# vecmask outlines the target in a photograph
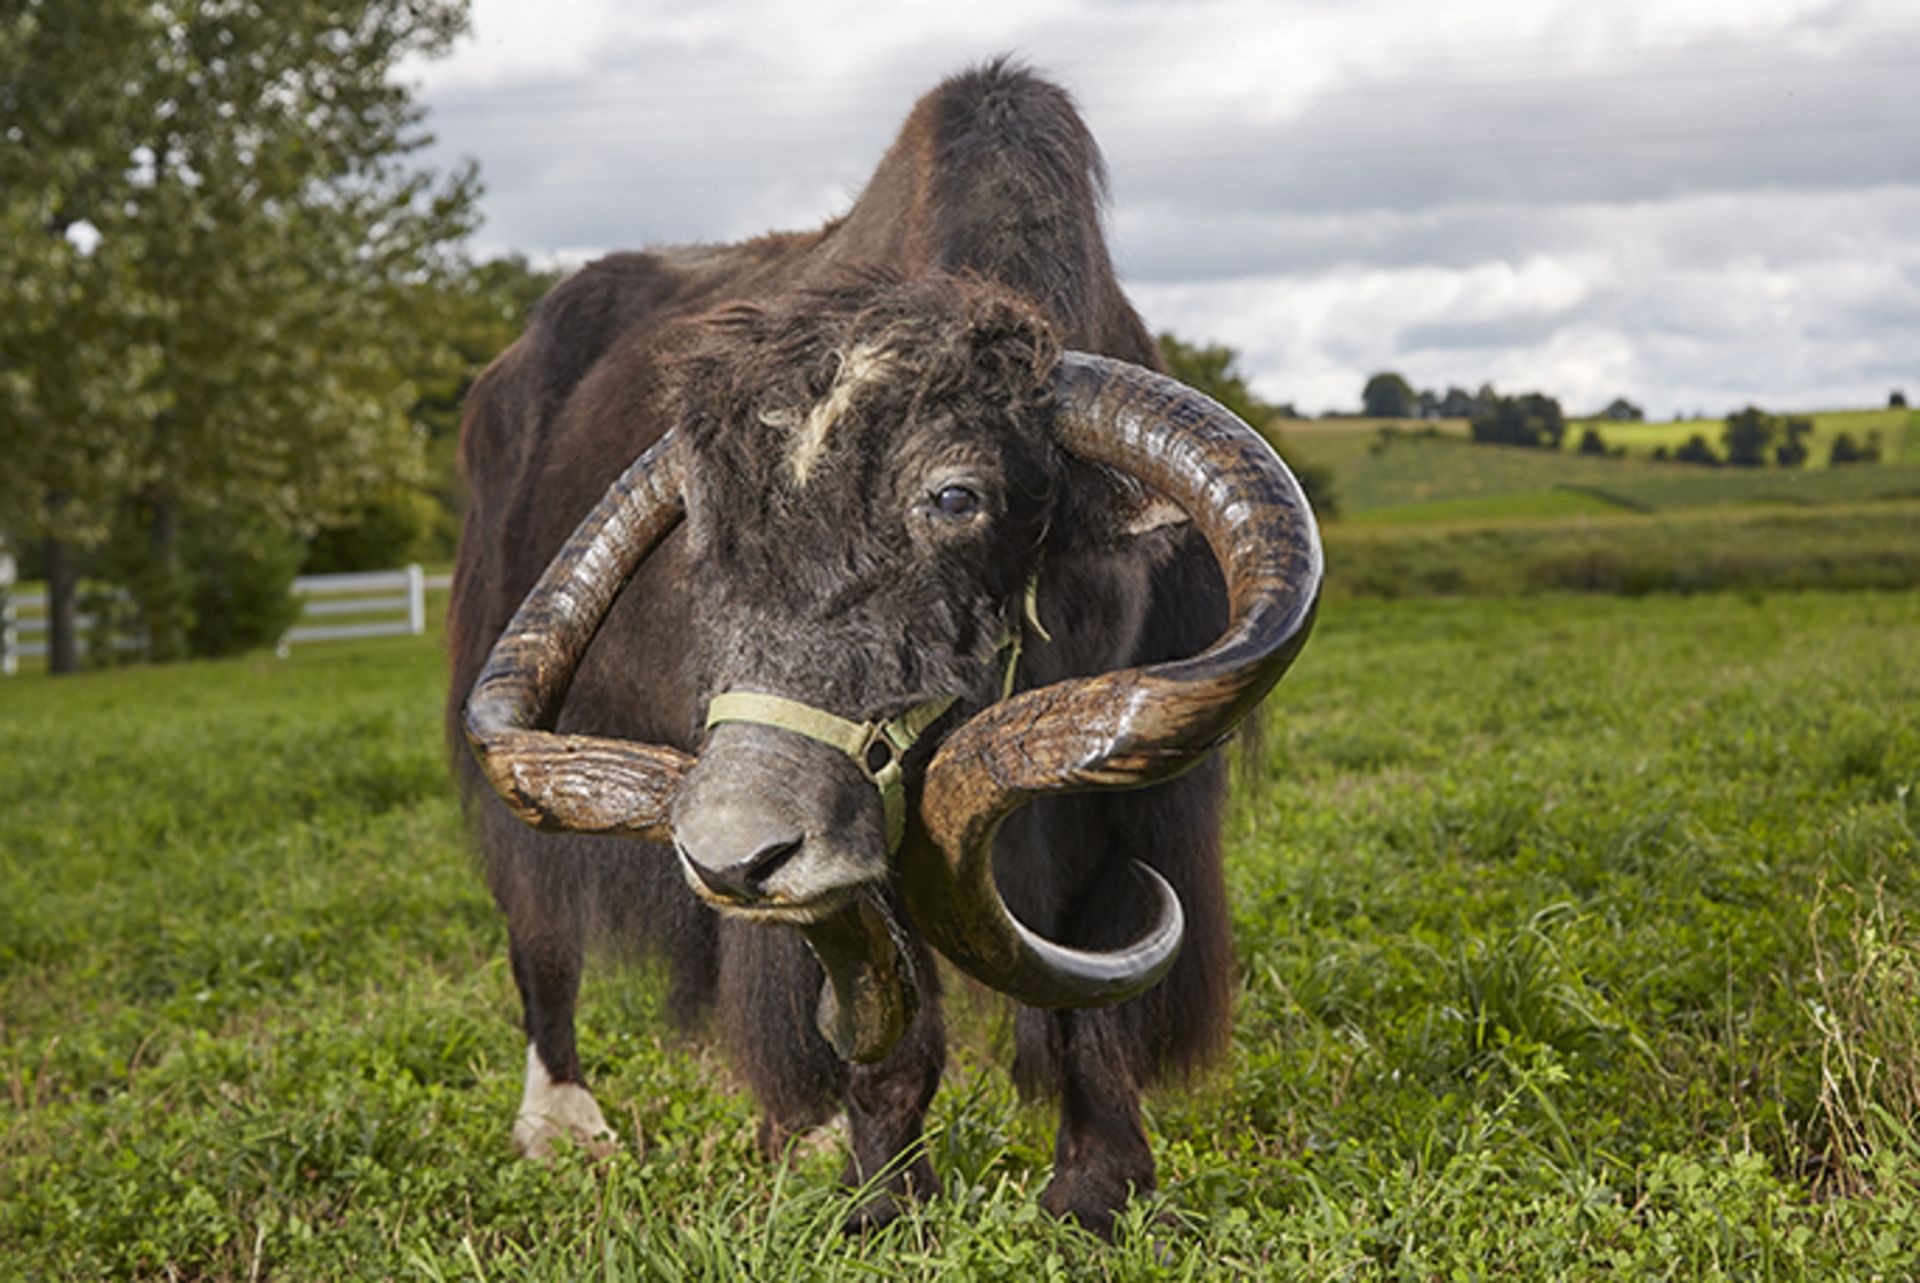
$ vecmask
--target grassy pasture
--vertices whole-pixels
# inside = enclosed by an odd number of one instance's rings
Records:
[[[1570,486],[1602,491],[1635,481],[1694,471],[1681,465],[1660,465],[1638,460],[1586,456],[1522,447],[1479,445],[1445,434],[1435,437],[1401,437],[1382,449],[1368,449],[1343,467],[1336,467],[1334,481],[1344,512],[1356,521],[1366,521],[1374,510],[1395,510],[1444,501],[1481,500],[1524,494],[1540,495]],[[1301,457],[1320,462],[1303,443]]]
[[[1408,431],[1420,431],[1430,426],[1449,436],[1468,437],[1468,423],[1462,419],[1437,420],[1433,422],[1356,417],[1332,419],[1278,419],[1267,425],[1269,432],[1289,457],[1296,452],[1305,460],[1343,472],[1366,457],[1381,428],[1393,427]]]
[[[1478,445],[1445,434],[1435,437],[1403,437],[1380,449],[1360,449],[1334,468],[1334,484],[1345,519],[1357,524],[1401,524],[1518,517],[1573,516],[1615,509],[1648,512],[1758,504],[1824,504],[1872,502],[1920,497],[1920,463],[1863,465],[1834,469],[1712,468],[1506,446]],[[1282,435],[1282,450],[1308,462],[1325,463],[1307,440]]]
[[[1816,509],[1704,509],[1664,514],[1489,520],[1484,514],[1455,523],[1380,525],[1337,523],[1325,531],[1331,592],[1393,598],[1426,595],[1518,595],[1566,591],[1630,596],[1717,591],[1761,592],[1788,589],[1893,589],[1920,586],[1920,503]]]
[[[521,1047],[500,927],[468,862],[441,763],[436,715],[444,664],[431,640],[393,639],[235,661],[0,684],[0,1277],[367,1278],[1903,1278],[1920,1269],[1920,944],[1912,920],[1920,895],[1920,592],[1330,603],[1241,778],[1230,826],[1230,873],[1241,957],[1239,1014],[1230,1061],[1210,1079],[1156,1097],[1150,1115],[1164,1182],[1113,1248],[1099,1248],[1035,1212],[1050,1153],[1047,1111],[1015,1101],[994,1062],[1007,1038],[993,1003],[964,995],[952,1005],[956,1051],[929,1140],[948,1195],[871,1239],[843,1240],[833,1136],[775,1168],[752,1156],[752,1111],[711,1049],[667,1034],[645,975],[594,972],[584,998],[582,1050],[626,1146],[613,1160],[530,1167],[507,1156]]]

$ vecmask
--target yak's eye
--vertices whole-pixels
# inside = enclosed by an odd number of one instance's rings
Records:
[[[981,504],[979,495],[968,487],[951,484],[943,487],[933,495],[934,506],[938,512],[945,516],[956,517],[970,516],[979,511]]]

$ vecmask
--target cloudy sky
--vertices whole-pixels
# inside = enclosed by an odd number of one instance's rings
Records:
[[[1236,347],[1261,394],[1311,410],[1356,407],[1367,374],[1392,367],[1420,387],[1542,388],[1580,412],[1625,394],[1656,414],[1883,404],[1890,388],[1920,386],[1920,0],[970,0],[933,6],[826,0],[475,0],[473,32],[451,57],[415,68],[441,159],[477,158],[488,190],[479,248],[574,263],[606,251],[812,226],[847,208],[918,93],[970,62],[1011,51],[1071,89],[1105,151],[1112,176],[1111,239],[1126,284],[1151,327]]]

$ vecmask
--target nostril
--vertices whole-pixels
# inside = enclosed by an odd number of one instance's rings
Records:
[[[803,838],[793,838],[767,842],[747,858],[717,866],[700,861],[684,844],[679,847],[685,862],[708,890],[725,899],[748,901],[762,898],[766,882],[803,847]]]
[[[802,839],[795,838],[784,842],[770,843],[743,864],[747,866],[746,878],[756,891],[780,869],[802,847]]]

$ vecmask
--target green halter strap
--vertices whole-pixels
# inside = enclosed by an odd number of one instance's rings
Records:
[[[883,807],[889,855],[897,852],[904,835],[906,815],[903,759],[917,741],[957,701],[955,696],[936,697],[916,704],[891,719],[858,723],[792,699],[753,691],[730,691],[714,696],[708,706],[705,727],[731,722],[767,725],[800,734],[846,754],[879,791]],[[1010,620],[998,648],[1007,654],[1000,698],[1010,695],[1022,647],[1023,628],[1017,619]],[[1037,569],[1026,586],[1022,606],[1024,620],[1044,642],[1052,639],[1037,618]]]
[[[705,724],[709,727],[726,722],[745,722],[778,727],[810,738],[845,753],[879,790],[884,810],[889,854],[897,851],[905,830],[905,796],[902,760],[921,736],[957,699],[950,695],[920,702],[892,719],[857,723],[792,699],[755,692],[730,690],[711,699]]]

